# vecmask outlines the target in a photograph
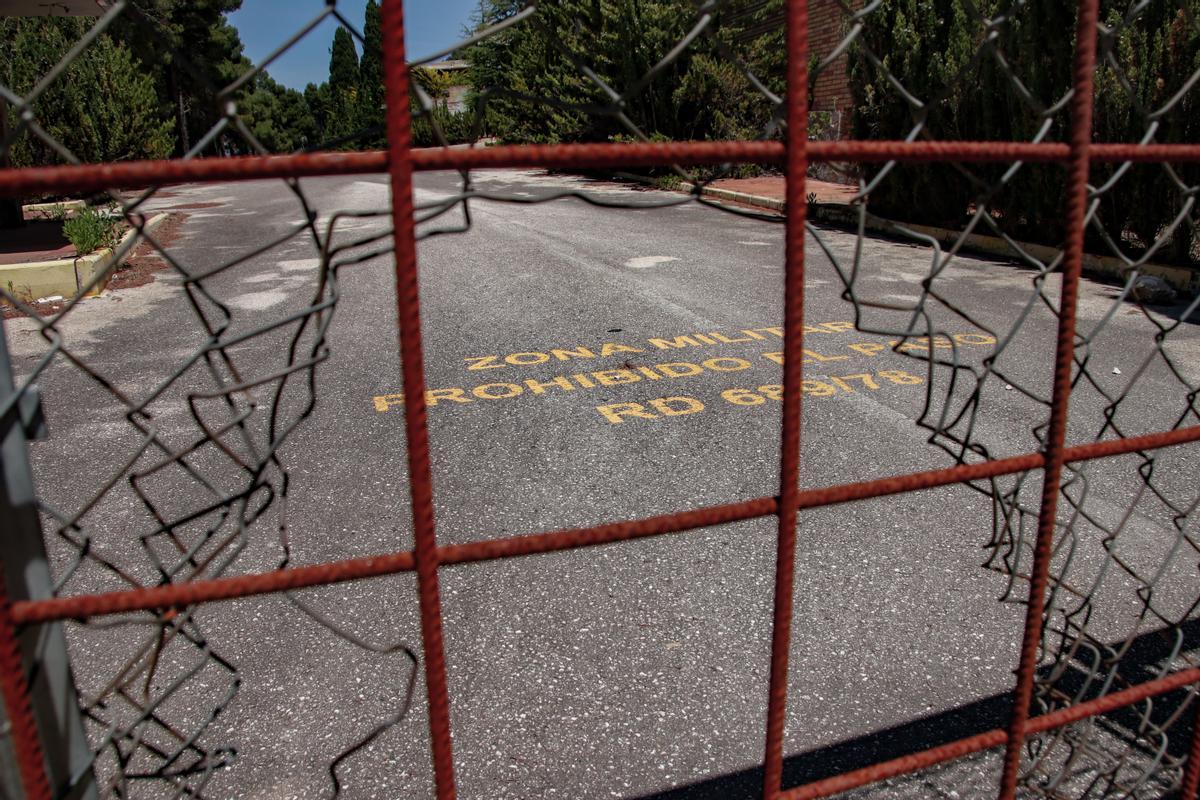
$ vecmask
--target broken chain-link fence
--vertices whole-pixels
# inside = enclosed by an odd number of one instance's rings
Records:
[[[455,780],[438,577],[441,566],[565,550],[769,517],[779,522],[763,796],[817,798],[890,779],[884,791],[902,795],[908,773],[990,752],[988,776],[969,791],[1055,798],[1195,796],[1196,577],[1196,374],[1184,336],[1197,303],[1149,309],[1145,276],[1166,243],[1194,237],[1197,146],[1164,136],[1188,109],[1199,70],[1176,76],[1177,89],[1149,105],[1129,38],[1157,19],[1181,42],[1197,34],[1194,2],[1134,2],[1119,8],[1080,1],[1070,82],[1047,85],[1026,53],[1007,53],[1005,33],[1032,20],[1026,3],[957,4],[970,51],[927,93],[914,88],[871,32],[894,31],[894,8],[882,2],[665,4],[683,34],[650,54],[636,76],[596,63],[585,45],[591,21],[564,4],[534,3],[499,9],[458,46],[411,63],[418,67],[528,28],[542,36],[544,65],[573,78],[553,97],[514,85],[487,86],[469,96],[467,140],[481,138],[493,107],[546,109],[602,124],[614,142],[450,147],[442,99],[407,78],[400,3],[383,3],[383,56],[387,131],[372,123],[291,155],[270,155],[238,105],[242,92],[275,59],[323,24],[339,24],[365,48],[368,40],[332,1],[257,67],[205,92],[215,120],[181,159],[85,165],[39,121],[39,100],[117,23],[154,37],[160,20],[133,0],[115,0],[61,59],[26,86],[0,86],[9,114],[3,153],[27,136],[57,155],[64,165],[0,170],[0,195],[21,196],[105,192],[128,229],[106,266],[80,278],[76,294],[54,305],[12,286],[0,288],[6,311],[33,327],[39,346],[22,345],[12,386],[1,385],[7,511],[21,526],[5,556],[9,596],[0,615],[0,666],[14,758],[26,796],[208,796],[218,774],[237,786],[237,738],[217,726],[247,680],[205,611],[216,601],[280,594],[274,610],[336,635],[349,658],[376,657],[390,675],[390,697],[370,718],[347,725],[327,766],[327,792],[341,793],[346,766],[407,714],[423,665],[437,794],[455,796]],[[692,204],[785,226],[783,418],[779,495],[598,526],[439,546],[435,538],[415,240],[469,230],[479,202],[540,204],[568,198],[624,209]],[[1028,609],[1009,725],[802,786],[784,787],[784,733],[797,517],[805,509],[963,483],[993,504],[987,566],[1008,578],[1005,598]],[[413,548],[326,563],[298,563],[289,536],[289,480],[305,453],[288,447],[317,405],[342,270],[381,256],[395,257]],[[822,391],[802,374],[805,236],[829,259],[859,330],[879,335],[921,368],[927,392],[919,419],[940,461],[927,471],[817,489],[799,489],[801,396]],[[66,321],[136,252],[160,259],[195,321],[175,371],[126,387],[89,345],[64,334]],[[282,179],[301,219],[254,247],[200,261],[179,259],[154,210],[167,184]],[[38,433],[35,386],[53,374],[63,392],[99,392],[94,410],[124,432],[123,450],[100,454],[73,485],[29,488],[24,442]],[[680,80],[679,65],[701,57],[742,98],[759,137],[698,142],[661,140],[642,101],[652,88]],[[871,76],[907,119],[904,136],[810,141],[810,86],[847,69]],[[415,571],[420,609],[421,657],[400,638],[362,635],[345,612],[298,590]],[[640,200],[570,186],[533,197],[489,188],[473,179],[478,169],[629,170],[682,191],[648,193]],[[872,213],[873,198],[935,163],[965,197],[962,224],[949,232]],[[306,280],[285,312],[267,315],[228,303],[221,281],[259,255],[282,250],[301,254]],[[1028,289],[1003,316],[970,306],[947,279],[983,237],[1029,274]],[[944,109],[984,73],[1007,88],[1008,113],[1025,115],[1029,136],[1017,141],[967,141],[946,125]],[[1115,224],[1105,205],[1146,169],[1173,188],[1179,207],[1146,241]],[[1058,246],[1034,246],[1017,238],[1004,192],[1026,179],[1059,186]],[[788,181],[783,215],[715,199],[706,189],[744,163],[782,169]],[[300,178],[387,170],[391,208],[325,209]],[[928,255],[928,269],[902,293],[878,291],[865,258],[873,233],[893,236]],[[826,211],[806,193],[806,174],[818,163],[857,182],[857,194],[839,221],[858,234],[849,251],[832,240]],[[1080,274],[1096,241],[1122,278],[1108,306],[1077,315]],[[1092,144],[1094,85],[1124,96],[1140,136]],[[412,171],[458,170],[457,194],[413,205]],[[996,441],[989,419],[1016,407],[1029,424],[1027,441]],[[992,346],[984,358],[968,358],[952,333],[959,319],[988,334]],[[1124,341],[1113,321],[1135,308],[1154,332],[1143,341]],[[1044,363],[1030,365],[1015,354],[1030,335],[1057,342]],[[1120,347],[1137,365],[1114,379],[1101,354]],[[419,124],[437,146],[413,150],[409,133]],[[385,151],[335,152],[386,135]],[[251,348],[277,355],[270,370],[245,356]],[[824,50],[809,48],[812,15],[823,33]],[[80,719],[62,712],[77,693]],[[355,224],[391,218],[387,231]]]

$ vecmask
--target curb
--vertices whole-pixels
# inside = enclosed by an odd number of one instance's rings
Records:
[[[87,206],[85,200],[71,200],[58,203],[38,203],[23,205],[21,211],[30,213],[41,214],[49,218],[51,214],[56,208],[60,207],[68,211],[76,211]]]
[[[898,223],[868,214],[865,223],[865,229],[874,233],[897,235],[907,231],[933,238],[943,245],[952,246],[961,238],[964,249],[1014,261],[1020,261],[1010,245],[1004,238],[979,234],[962,235],[962,231],[923,225]],[[1200,294],[1200,271],[1185,268],[1152,263],[1144,263],[1136,267],[1139,273],[1160,278],[1177,291],[1189,295]],[[1085,253],[1083,259],[1083,270],[1086,274],[1124,282],[1131,267],[1121,259],[1114,256],[1101,256]],[[847,205],[834,204],[812,204],[809,217],[817,221],[840,226],[858,227],[859,215]],[[785,211],[785,203],[778,199],[707,187],[700,189],[703,195],[730,200],[769,210]],[[1052,261],[1060,252],[1059,248],[1015,241],[1016,246],[1029,255],[1045,263]],[[685,183],[681,185],[688,191],[694,191],[694,185]]]
[[[114,253],[132,237],[137,234],[137,229],[129,229],[115,247],[77,258],[14,264],[0,266],[0,286],[4,286],[10,294],[27,303],[32,303],[38,299],[58,295],[64,298],[73,298],[99,274],[107,273],[112,265]],[[151,231],[169,217],[168,213],[160,212],[146,221],[142,230]],[[86,296],[94,296],[102,293],[111,275],[105,275],[103,280],[86,292]]]
[[[701,188],[702,195],[738,202],[753,206],[783,212],[785,208],[785,201],[776,199],[706,186]],[[687,193],[694,193],[696,185],[681,181],[680,187]]]
[[[980,234],[963,235],[961,231],[925,225],[897,223],[868,214],[865,226],[869,231],[891,235],[905,235],[905,231],[934,238],[942,245],[950,247],[961,239],[963,249],[1020,262],[1019,257],[1013,251],[1014,246],[1042,263],[1049,263],[1059,256],[1061,249],[1051,246],[1015,241],[1011,244],[1003,238]],[[1123,282],[1127,281],[1129,272],[1135,268],[1139,274],[1160,278],[1181,294],[1190,295],[1200,293],[1200,271],[1185,268],[1147,262],[1133,267],[1118,257],[1084,253],[1082,266],[1084,274]],[[858,213],[845,206],[816,205],[813,216],[819,221],[839,225],[857,226],[859,221]]]

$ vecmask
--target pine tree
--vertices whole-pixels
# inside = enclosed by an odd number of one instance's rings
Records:
[[[310,140],[309,145],[317,145],[331,138],[328,134],[332,117],[332,106],[330,100],[328,83],[308,83],[302,95],[312,115],[314,124],[314,137]]]
[[[612,101],[567,54],[573,54],[618,92],[633,86],[682,38],[692,20],[693,6],[680,0],[565,0],[559,3],[539,5],[536,16],[472,46],[464,55],[472,64],[470,79],[474,97],[486,96],[492,119],[499,119],[500,135],[514,140],[540,142],[601,140],[630,133],[617,117],[593,111]],[[672,137],[680,128],[680,120],[672,94],[695,56],[711,45],[702,38],[625,104],[625,113],[644,132]],[[523,4],[514,0],[487,0],[480,13],[478,27],[490,26],[518,12]],[[555,105],[542,102],[542,98],[553,98]]]
[[[227,14],[240,8],[242,0],[139,0],[115,21],[111,29],[113,36],[131,48],[152,76],[162,111],[176,119],[176,154],[181,154],[192,147],[220,118],[224,110],[218,106],[216,93],[252,66],[243,54],[239,33],[228,21]],[[249,85],[234,98],[239,101],[253,89]]]
[[[240,106],[242,119],[257,141],[267,150],[274,153],[285,153],[303,149],[316,141],[316,123],[304,95],[299,92],[282,86],[264,73],[258,76],[255,89]]]
[[[46,133],[84,162],[164,158],[172,149],[172,120],[161,111],[152,76],[146,72],[129,49],[103,33],[33,103],[34,118]],[[88,23],[77,18],[30,17],[0,20],[0,37],[10,45],[0,52],[0,74],[17,94],[25,94],[69,49],[86,31]],[[13,166],[35,166],[62,163],[57,152],[39,138],[26,133],[13,143],[10,155]],[[9,112],[9,129],[16,129],[16,117]]]

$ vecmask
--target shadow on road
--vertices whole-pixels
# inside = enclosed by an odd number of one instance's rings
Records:
[[[784,764],[783,787],[793,787],[920,751],[1006,725],[1012,696],[1004,692],[947,711],[786,758]],[[756,798],[761,796],[762,769],[753,768],[644,797],[640,800],[714,800],[730,798]],[[1139,683],[1158,677],[1156,669],[1172,652],[1176,629],[1145,633],[1134,639],[1121,661],[1121,674],[1128,683]],[[1103,716],[1106,729],[1131,747],[1143,747],[1136,734],[1143,717],[1139,706],[1120,709]],[[1191,740],[1192,714],[1188,713],[1172,727],[1167,753],[1176,758],[1185,758]],[[1152,719],[1157,722],[1165,721],[1186,697],[1186,690],[1165,694],[1154,703]],[[1183,637],[1182,652],[1200,649],[1200,620],[1191,620],[1176,630]],[[1060,678],[1056,685],[1065,692],[1076,690],[1086,676],[1081,672],[1073,671]]]

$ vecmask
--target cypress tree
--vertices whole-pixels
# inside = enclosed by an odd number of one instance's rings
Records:
[[[325,133],[327,138],[336,139],[351,135],[359,129],[358,117],[359,66],[357,53],[350,32],[339,26],[335,32],[331,52],[328,84],[330,97],[331,114],[326,126]]]
[[[369,137],[368,144],[373,147],[381,147],[385,140],[383,105],[385,101],[383,83],[382,56],[382,36],[379,4],[374,0],[369,0],[366,9],[364,29],[364,44],[362,57],[359,66],[359,88],[358,99],[360,124],[364,129],[379,128],[379,134]]]
[[[854,117],[856,139],[904,139],[919,126],[922,135],[938,139],[977,138],[963,133],[976,117],[979,104],[977,82],[956,78],[974,55],[982,35],[973,30],[958,0],[884,0],[862,33],[863,44],[882,62],[878,68],[856,47],[850,62],[850,80],[856,107]],[[896,168],[871,196],[872,211],[897,219],[955,226],[960,223],[968,208],[974,187],[949,165],[933,164]],[[888,75],[894,76],[921,105],[914,106],[889,82]]]

